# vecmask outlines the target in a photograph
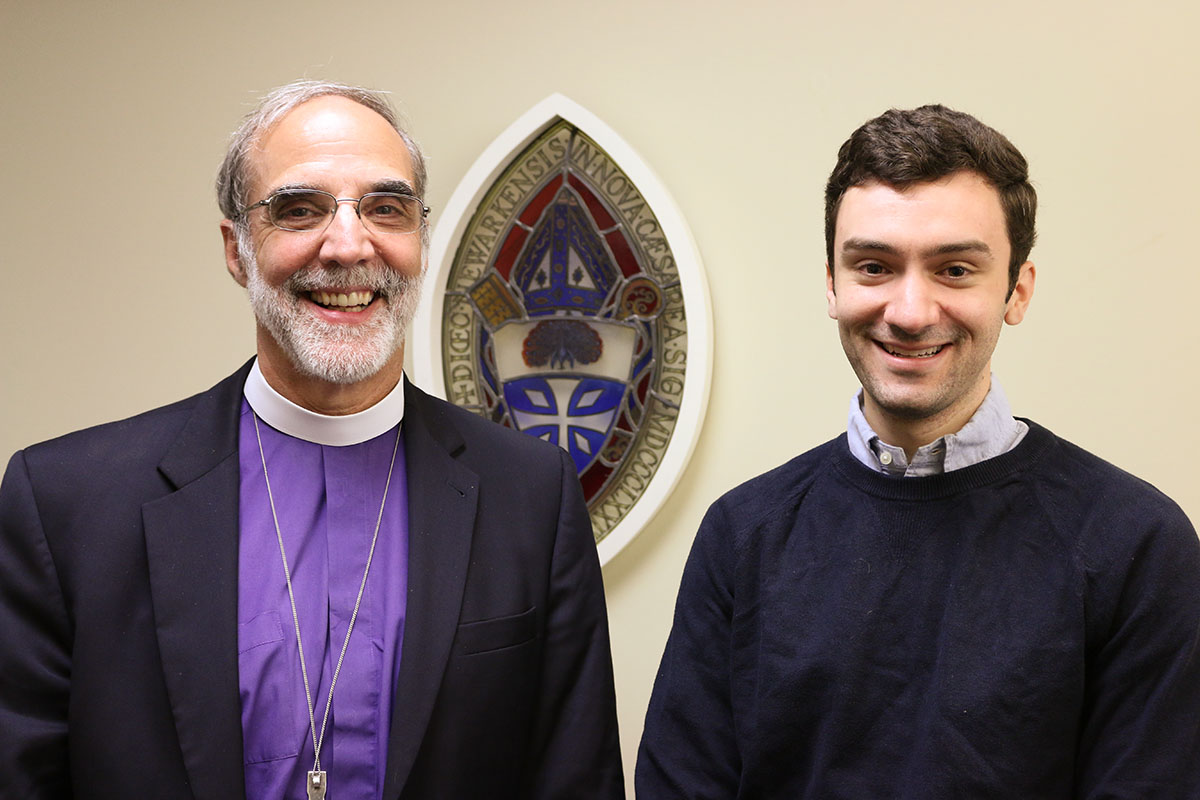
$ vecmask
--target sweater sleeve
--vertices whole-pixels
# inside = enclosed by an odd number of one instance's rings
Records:
[[[719,503],[710,508],[698,532],[684,570],[671,631],[653,689],[636,766],[635,779],[637,797],[646,800],[661,798],[730,798],[737,793],[741,766],[731,702],[731,628],[733,609],[735,559],[732,528]]]
[[[1200,798],[1200,546],[1194,529],[1178,507],[1155,492],[1161,503],[1125,503],[1105,520],[1109,531],[1128,545],[1114,549],[1117,556],[1102,564],[1094,558],[1088,566],[1089,638],[1084,707],[1077,755],[1076,796],[1080,798]],[[1143,531],[1135,538],[1129,532]]]

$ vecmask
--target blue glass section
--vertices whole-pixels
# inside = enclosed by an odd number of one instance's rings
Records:
[[[625,392],[625,385],[620,382],[591,377],[582,378],[563,376],[554,377],[561,389],[563,382],[574,382],[565,409],[561,408],[552,386],[546,377],[531,376],[504,383],[504,397],[514,423],[519,430],[546,440],[564,448],[570,454],[578,472],[582,473],[598,456],[610,433]]]
[[[581,379],[572,394],[568,415],[573,416],[592,415],[609,411],[616,408],[624,393],[625,385],[620,382],[592,377]]]

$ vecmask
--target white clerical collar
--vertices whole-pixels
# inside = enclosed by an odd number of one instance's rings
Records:
[[[291,436],[323,445],[346,446],[360,443],[376,437],[395,427],[403,418],[404,409],[403,380],[386,396],[368,408],[356,413],[339,416],[323,415],[301,407],[280,394],[268,384],[255,358],[244,387],[244,396],[254,412],[271,427]]]

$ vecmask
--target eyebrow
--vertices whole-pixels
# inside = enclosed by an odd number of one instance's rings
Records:
[[[896,248],[884,242],[853,237],[843,241],[842,253],[864,251],[882,252],[894,255],[899,252]]]
[[[411,183],[405,179],[395,178],[389,178],[374,182],[366,193],[379,192],[386,192],[404,195],[415,196],[415,192]],[[326,191],[308,183],[291,183],[278,186],[268,194],[272,195],[283,192],[300,191]]]
[[[938,245],[920,253],[921,257],[933,257],[952,254],[973,252],[988,255],[992,254],[991,248],[984,242],[980,240],[965,240],[960,242],[950,242]],[[843,242],[842,253],[867,251],[885,253],[891,255],[900,255],[899,249],[887,242],[852,237]]]
[[[287,192],[304,191],[312,191],[317,188],[309,184],[301,183],[293,183],[277,186],[270,190],[268,197],[281,193]]]
[[[415,196],[415,191],[412,185],[409,181],[402,179],[387,179],[376,182],[372,185],[371,192],[386,192],[404,195]]]

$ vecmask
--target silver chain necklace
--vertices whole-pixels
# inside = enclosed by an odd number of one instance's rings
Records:
[[[345,639],[340,652],[327,696],[327,702],[319,735],[315,725],[314,709],[307,672],[296,605],[291,577],[268,474],[257,414],[252,410],[256,436],[273,520],[279,546],[294,624],[314,749],[314,767],[307,775],[306,789],[309,800],[324,800],[327,789],[326,772],[320,769],[320,752],[332,703],[333,693],[361,603],[381,524],[401,434],[399,425],[379,511],[365,567]]]

